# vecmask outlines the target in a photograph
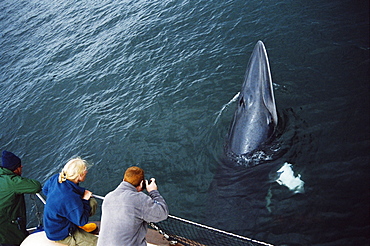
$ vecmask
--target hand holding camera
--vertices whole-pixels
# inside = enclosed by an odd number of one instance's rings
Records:
[[[145,189],[147,189],[148,193],[149,192],[153,190],[157,190],[157,186],[155,180],[155,178],[151,178],[148,182],[148,180],[143,180],[142,187],[143,191]]]

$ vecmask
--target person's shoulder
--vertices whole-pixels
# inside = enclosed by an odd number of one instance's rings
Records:
[[[3,175],[13,175],[14,173],[10,170],[6,168],[2,167],[0,167],[0,174]]]
[[[38,180],[24,177],[20,176],[15,174],[16,175],[10,176],[9,174],[10,178],[8,184],[8,185],[10,188],[11,186],[15,193],[36,193],[41,191],[41,184]]]
[[[58,175],[60,174],[55,174],[53,175],[49,178],[47,179],[44,185],[44,187],[47,187],[56,183],[57,181],[58,183]]]
[[[147,193],[143,192],[136,192],[138,193],[137,196],[138,197],[142,200],[151,200],[151,198]]]
[[[53,175],[49,178],[48,178],[46,182],[53,182],[58,181],[59,173]]]
[[[35,182],[39,183],[40,182],[36,180],[31,178],[20,176],[16,174],[15,174],[11,176],[11,178],[14,182],[18,183],[19,182]]]
[[[32,178],[17,176],[21,179],[20,180],[33,183],[40,185],[42,184],[37,180]]]
[[[50,180],[58,180],[59,176],[59,173],[57,173],[53,175],[50,177]]]
[[[115,189],[108,193],[112,196],[116,196],[122,194],[126,194],[136,192],[134,193],[138,192],[136,190],[131,184],[124,181],[122,181]]]

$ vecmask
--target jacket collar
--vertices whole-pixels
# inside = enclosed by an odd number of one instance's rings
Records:
[[[135,187],[131,184],[125,181],[122,181],[120,185],[118,186],[122,189],[134,191],[137,191],[136,187]]]
[[[0,175],[5,175],[3,174],[7,175],[11,175],[11,174],[15,175],[14,172],[6,168],[2,167],[0,167]]]
[[[85,191],[85,188],[80,187],[79,184],[75,184],[75,183],[69,180],[64,181],[63,183],[59,183],[58,180],[59,174],[55,174],[52,178],[53,179],[52,182],[60,187],[70,187],[72,190],[78,194],[83,195]]]

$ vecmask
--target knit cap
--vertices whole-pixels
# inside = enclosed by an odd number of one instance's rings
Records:
[[[6,168],[12,171],[13,171],[19,167],[21,166],[21,159],[11,152],[5,151],[5,149],[2,153],[2,167]]]

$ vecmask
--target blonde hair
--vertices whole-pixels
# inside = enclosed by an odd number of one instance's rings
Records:
[[[73,181],[77,179],[79,175],[84,173],[86,170],[88,166],[87,162],[79,157],[72,159],[66,163],[59,175],[58,182],[61,183],[67,180]]]

